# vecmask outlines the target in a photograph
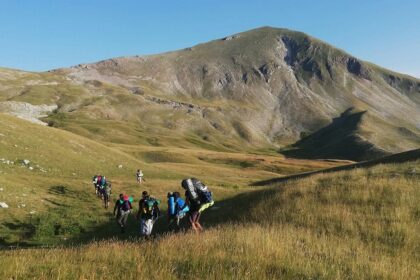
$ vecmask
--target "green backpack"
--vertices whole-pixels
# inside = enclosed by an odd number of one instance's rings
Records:
[[[145,213],[154,217],[159,213],[154,212],[157,210],[159,210],[158,206],[160,203],[160,201],[154,198],[150,198],[152,197],[145,199],[143,203],[144,205],[144,211]]]

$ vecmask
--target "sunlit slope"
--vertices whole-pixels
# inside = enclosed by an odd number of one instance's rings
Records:
[[[140,166],[150,176],[157,176],[163,172],[157,167],[152,168],[147,164],[121,152],[65,131],[38,125],[6,115],[0,115],[0,186],[2,190],[0,194],[0,200],[8,204],[9,208],[0,210],[0,217],[3,222],[1,226],[1,241],[6,243],[46,238],[50,233],[42,232],[42,223],[60,224],[74,228],[74,232],[63,230],[67,234],[74,234],[84,226],[76,223],[86,224],[100,222],[101,216],[95,217],[95,209],[98,205],[89,203],[92,199],[93,188],[90,181],[92,176],[97,173],[106,174],[112,181],[116,191],[127,190],[127,178],[134,177],[133,173]],[[168,170],[164,172],[167,177],[179,178],[183,177]],[[81,215],[86,215],[86,220],[80,219]],[[47,215],[53,215],[49,218],[44,216],[50,211]],[[76,225],[70,226],[67,223]]]
[[[123,273],[128,280],[149,277],[175,279],[216,279],[405,279],[416,279],[420,277],[420,257],[419,220],[420,206],[419,177],[420,161],[380,165],[368,168],[318,175],[285,183],[272,188],[247,192],[220,202],[219,209],[209,210],[203,218],[209,226],[204,233],[197,235],[192,233],[166,236],[151,242],[138,241],[124,242],[107,241],[73,248],[2,251],[1,273],[2,277],[72,278],[113,279]],[[104,265],[98,267],[90,264],[99,262]]]
[[[0,245],[33,244],[37,245],[58,243],[64,240],[89,240],[96,237],[107,238],[118,235],[109,210],[103,210],[101,201],[95,197],[91,183],[92,176],[98,172],[104,175],[113,183],[113,202],[119,193],[124,192],[133,196],[136,204],[143,190],[147,190],[160,199],[164,200],[168,191],[181,191],[180,182],[185,177],[194,176],[203,180],[212,187],[217,201],[246,189],[251,182],[289,174],[335,166],[341,163],[303,160],[290,160],[279,157],[247,154],[213,152],[203,149],[187,149],[115,144],[110,147],[60,129],[35,124],[7,115],[0,115],[0,201],[8,204],[9,208],[0,210],[0,217],[3,222],[0,228]],[[135,182],[135,173],[138,168],[143,170],[146,180],[145,184],[138,186]],[[134,220],[130,221],[132,225],[127,237],[137,235],[137,227]]]
[[[145,123],[153,122],[155,127],[166,127],[176,132],[189,130],[210,145],[220,145],[220,136],[230,141],[227,148],[236,148],[229,145],[242,139],[242,146],[262,146],[269,144],[287,144],[318,131],[350,108],[360,112],[367,112],[362,125],[355,126],[348,140],[369,156],[374,157],[416,148],[420,144],[419,127],[420,109],[419,105],[420,83],[418,79],[390,71],[358,59],[345,52],[306,34],[278,28],[264,27],[240,33],[221,39],[201,44],[184,50],[144,57],[129,57],[117,58],[57,71],[80,83],[93,80],[127,89],[139,99],[129,107],[134,112],[157,112],[150,115],[142,115]],[[331,147],[329,157],[341,157],[339,141],[329,137],[326,144]],[[312,146],[307,148],[315,157],[320,158],[326,154]],[[170,115],[161,114],[172,108]],[[130,118],[130,111],[126,111],[125,117]],[[155,110],[167,107],[163,112]],[[339,133],[339,128],[335,127],[334,132]],[[359,156],[352,159],[364,159]],[[141,105],[144,100],[148,105]]]

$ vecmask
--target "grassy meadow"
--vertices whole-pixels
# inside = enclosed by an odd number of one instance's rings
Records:
[[[420,275],[420,248],[419,225],[420,211],[419,175],[420,161],[406,163],[379,165],[375,167],[318,175],[273,186],[243,191],[239,194],[218,201],[213,209],[204,214],[203,220],[208,228],[201,234],[185,233],[160,235],[150,242],[134,239],[122,241],[111,239],[91,242],[87,244],[49,249],[21,249],[1,252],[0,275],[2,279],[113,279],[122,275],[130,279],[197,279],[201,278],[210,279],[418,279]]]
[[[283,175],[334,166],[338,163],[322,161],[295,160],[263,154],[226,153],[201,149],[171,148],[129,144],[121,144],[93,141],[56,128],[39,126],[7,115],[1,115],[0,124],[0,202],[6,202],[10,208],[0,210],[0,247],[19,246],[56,245],[86,242],[90,240],[116,237],[125,239],[137,236],[137,223],[132,217],[129,221],[130,230],[126,236],[120,236],[112,215],[112,209],[105,210],[100,200],[95,197],[91,179],[94,174],[103,173],[112,183],[113,188],[112,203],[120,192],[124,192],[134,197],[136,209],[141,192],[147,190],[164,202],[167,191],[181,191],[180,182],[184,177],[193,176],[200,178],[210,186],[217,201],[232,197],[241,192],[252,189],[248,185],[256,181]],[[145,174],[146,182],[140,186],[135,183],[135,172],[140,167]],[[29,160],[29,164],[24,164],[24,160]]]

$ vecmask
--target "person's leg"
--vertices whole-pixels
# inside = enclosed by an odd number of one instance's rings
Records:
[[[174,229],[174,219],[173,217],[169,217],[168,229],[169,231],[173,231]]]
[[[118,213],[117,217],[116,218],[117,223],[121,228],[122,224],[122,218],[123,218],[121,214],[122,213]]]
[[[201,214],[199,211],[196,216],[195,223],[196,228],[201,231],[203,230],[203,229],[200,223],[199,222],[201,215]]]
[[[142,235],[143,231],[143,219],[140,219],[139,232],[140,235]]]
[[[146,221],[148,220],[142,219],[140,221],[140,235],[143,237],[147,236],[147,225]]]
[[[147,223],[147,236],[150,237],[152,233],[153,228],[153,224],[154,224],[152,219],[148,219],[146,223]]]
[[[128,213],[123,213],[121,216],[121,224],[120,222],[121,228],[121,232],[124,233],[125,231],[127,221],[128,215]]]
[[[199,232],[201,225],[200,227],[198,223],[197,225],[197,221],[199,217],[199,213],[200,212],[196,211],[194,212],[193,212],[191,217],[192,219],[190,220],[192,227],[193,228],[195,232]]]
[[[180,216],[177,216],[175,219],[175,230],[177,233],[180,229],[180,218],[181,220]]]

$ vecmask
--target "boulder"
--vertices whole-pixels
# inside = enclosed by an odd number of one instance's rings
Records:
[[[9,208],[9,206],[4,202],[0,202],[0,208]]]

